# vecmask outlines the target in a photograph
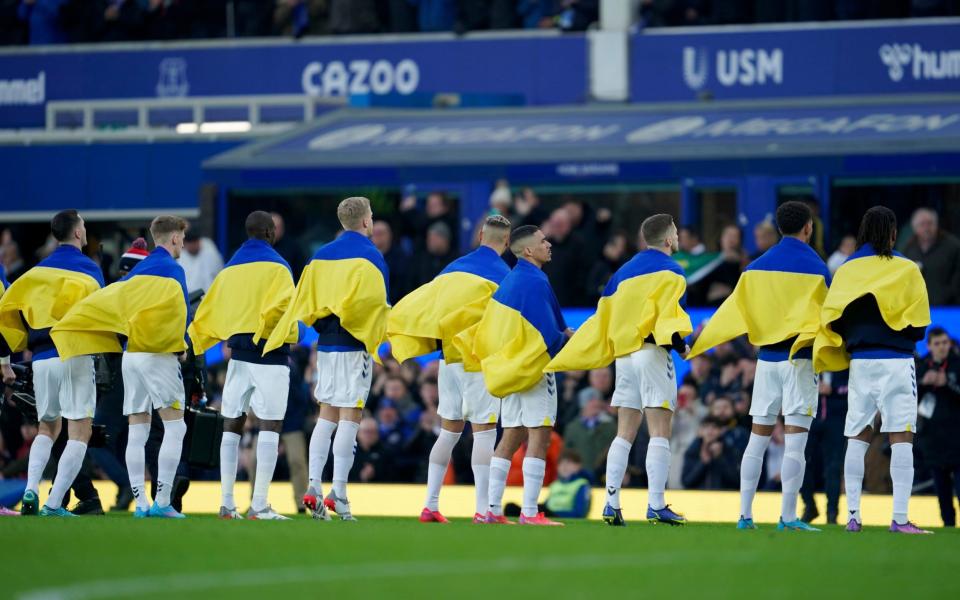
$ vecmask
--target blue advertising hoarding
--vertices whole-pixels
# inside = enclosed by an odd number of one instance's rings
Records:
[[[821,24],[751,28],[734,27],[712,28],[708,31],[659,29],[645,31],[630,37],[630,99],[634,102],[687,101],[705,97],[720,99],[741,99],[857,95],[948,93],[960,91],[960,19],[902,22],[895,24],[847,24],[842,26]]]
[[[307,94],[316,96],[381,95],[405,95],[431,93],[520,94],[531,105],[582,103],[587,95],[586,44],[583,35],[558,36],[513,36],[458,39],[446,36],[435,39],[372,41],[303,41],[281,40],[252,43],[201,43],[98,48],[94,46],[0,50],[0,128],[43,127],[45,102],[64,100],[287,94]]]

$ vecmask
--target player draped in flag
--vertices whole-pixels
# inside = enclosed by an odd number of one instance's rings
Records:
[[[713,347],[745,334],[753,345],[760,346],[750,411],[753,423],[750,438],[741,463],[741,509],[737,527],[741,529],[755,529],[752,506],[762,468],[763,458],[779,414],[785,417],[785,451],[781,472],[782,492],[781,515],[777,529],[795,531],[818,531],[797,517],[796,510],[798,493],[804,477],[806,442],[818,401],[818,381],[812,366],[812,347],[819,325],[819,313],[830,284],[830,274],[824,262],[808,244],[813,231],[812,214],[806,204],[790,200],[777,209],[776,222],[783,239],[747,267],[732,293],[708,322],[690,353],[691,358]]]
[[[913,534],[932,533],[919,528],[908,520],[908,507],[914,478],[913,439],[916,428],[918,408],[914,355],[916,343],[923,339],[930,315],[926,285],[916,264],[893,250],[898,230],[895,214],[886,207],[877,206],[868,210],[861,221],[856,250],[838,270],[823,306],[820,329],[813,351],[814,365],[817,371],[837,371],[849,368],[848,407],[844,432],[848,440],[844,468],[844,476],[849,514],[847,531],[860,532],[862,524],[860,506],[865,457],[877,413],[881,416],[881,432],[888,434],[891,446],[890,475],[893,485],[893,515],[890,532]]]
[[[96,402],[96,391],[92,356],[64,356],[58,352],[51,337],[51,330],[75,304],[99,290],[105,284],[100,267],[80,251],[87,243],[85,223],[76,210],[63,210],[51,220],[51,232],[59,245],[50,255],[15,281],[0,299],[0,335],[3,339],[3,354],[29,349],[33,354],[33,381],[38,419],[38,434],[30,448],[27,485],[21,502],[21,512],[25,515],[37,515],[39,484],[54,443],[61,431],[62,419],[66,419],[69,439],[61,456],[51,492],[40,512],[44,516],[73,517],[62,505],[63,498],[81,468],[92,429],[92,423]],[[8,380],[9,358],[4,367],[4,382]]]
[[[329,519],[327,509],[333,510],[342,520],[354,520],[347,497],[346,482],[354,460],[354,450],[360,419],[371,387],[373,358],[385,337],[388,312],[388,270],[384,259],[371,240],[373,217],[369,199],[353,196],[342,201],[337,208],[337,216],[344,230],[336,240],[320,248],[304,270],[288,309],[270,336],[264,350],[269,352],[285,344],[291,326],[300,320],[318,331],[316,400],[321,404],[320,415],[311,437],[309,448],[309,487],[302,501],[317,519]],[[332,490],[325,500],[322,495],[321,476],[328,457],[334,430],[333,447],[334,462]]]
[[[290,372],[290,352],[288,343],[296,343],[298,331],[297,323],[292,323],[283,344],[272,352],[264,353],[267,338],[285,312],[294,293],[295,286],[290,266],[272,247],[276,234],[273,218],[263,210],[248,214],[245,225],[248,238],[216,277],[199,306],[188,330],[196,352],[200,354],[219,342],[226,342],[231,351],[224,388],[221,412],[224,418],[224,429],[220,450],[222,496],[219,517],[225,519],[240,519],[234,497],[234,484],[237,473],[239,444],[248,411],[252,411],[258,419],[257,461],[253,495],[247,518],[257,520],[287,520],[267,503],[268,492],[277,461],[280,434],[287,407]]]
[[[678,525],[685,524],[685,518],[665,504],[665,491],[671,457],[670,438],[672,417],[677,401],[677,384],[671,348],[684,356],[689,349],[683,338],[692,332],[691,320],[684,310],[686,286],[683,270],[670,256],[678,249],[677,227],[669,214],[659,214],[648,218],[641,224],[641,234],[648,247],[636,255],[616,272],[606,286],[596,312],[573,336],[569,342],[547,367],[547,371],[582,370],[606,367],[615,360],[617,377],[611,405],[618,408],[618,432],[609,449],[606,474],[607,502],[603,514],[604,521],[613,526],[625,526],[620,501],[620,490],[627,467],[631,447],[645,416],[650,436],[646,457],[648,484],[647,520]]]
[[[439,511],[439,494],[453,449],[459,440],[467,420],[472,424],[473,444],[471,461],[476,491],[475,523],[485,523],[488,504],[488,479],[496,438],[496,427],[500,413],[500,400],[489,393],[477,363],[467,364],[453,343],[454,337],[479,323],[491,296],[511,270],[500,256],[507,250],[511,225],[505,217],[495,215],[487,218],[481,230],[481,245],[471,253],[452,262],[432,281],[416,289],[396,304],[391,310],[387,328],[393,355],[399,362],[440,349],[443,353],[438,374],[439,403],[438,412],[441,418],[441,430],[429,456],[426,506],[419,517],[422,522],[448,522]]]
[[[538,511],[538,499],[542,486],[546,467],[545,458],[557,412],[557,392],[554,374],[542,372],[549,360],[559,352],[571,332],[566,325],[556,297],[541,267],[551,260],[551,244],[536,226],[521,226],[511,236],[511,250],[518,259],[517,264],[503,280],[485,310],[468,350],[468,335],[462,334],[455,339],[462,353],[479,362],[487,389],[495,397],[503,398],[501,412],[503,436],[490,463],[488,523],[510,523],[502,513],[502,499],[512,458],[526,437],[528,444],[522,468],[524,484],[522,510],[519,523],[529,525],[563,525],[548,519]]]
[[[184,271],[176,261],[182,249],[187,222],[178,216],[158,216],[151,222],[150,231],[156,248],[122,279],[92,294],[73,307],[50,333],[62,358],[90,354],[123,352],[122,371],[124,386],[123,412],[129,423],[126,462],[132,490],[136,500],[135,517],[184,518],[171,504],[173,481],[180,461],[186,428],[184,420],[185,396],[179,357],[187,348],[186,337],[188,302]],[[145,488],[145,445],[149,434],[151,417],[155,408],[163,422],[164,433],[158,456],[157,490],[153,505],[149,504]],[[119,336],[125,337],[125,345],[121,347]]]

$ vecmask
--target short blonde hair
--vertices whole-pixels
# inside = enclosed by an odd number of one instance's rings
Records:
[[[337,209],[337,216],[341,224],[345,230],[355,230],[360,229],[363,219],[372,213],[369,199],[362,197],[349,197],[340,202]]]
[[[181,217],[172,215],[162,215],[157,217],[151,222],[150,229],[151,236],[156,246],[168,242],[173,234],[179,232],[185,232],[188,227],[187,221]]]
[[[499,215],[491,215],[486,218],[482,227],[482,236],[485,241],[494,242],[504,242],[508,240],[510,236],[511,223],[506,217]]]

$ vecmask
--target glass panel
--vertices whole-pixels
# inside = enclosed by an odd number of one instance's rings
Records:
[[[737,189],[732,187],[719,187],[696,189],[696,200],[699,204],[700,220],[700,230],[701,238],[708,250],[712,252],[718,251],[720,238],[723,228],[727,225],[737,223]]]

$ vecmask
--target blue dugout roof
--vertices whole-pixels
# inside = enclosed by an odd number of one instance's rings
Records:
[[[853,99],[817,103],[725,102],[651,106],[598,106],[549,109],[419,110],[343,109],[285,135],[253,143],[214,157],[203,164],[208,178],[235,187],[319,185],[393,185],[424,177],[434,180],[507,177],[520,181],[667,179],[687,175],[770,173],[810,171],[838,175],[960,174],[960,94],[929,98]]]

